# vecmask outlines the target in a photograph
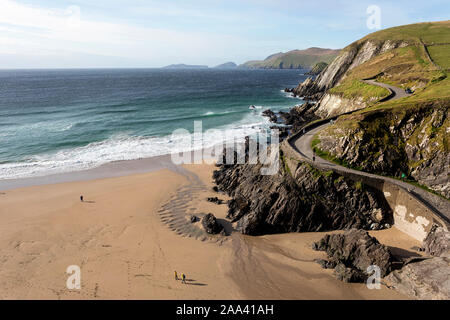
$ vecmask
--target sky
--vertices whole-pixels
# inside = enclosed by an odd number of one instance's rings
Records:
[[[296,49],[305,49],[313,46],[336,49],[341,48],[377,29],[419,22],[446,20],[450,19],[450,0],[407,1],[401,0],[393,1],[293,0],[132,0],[125,1],[111,0],[0,0],[0,68],[54,68],[159,67],[175,63],[197,64],[213,66],[230,61],[240,64],[248,60],[263,59],[271,54]],[[379,19],[377,24],[367,24],[368,19],[373,19],[375,13]],[[379,14],[369,10],[375,5],[379,10]]]

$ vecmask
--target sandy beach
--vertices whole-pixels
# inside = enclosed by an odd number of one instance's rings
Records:
[[[218,195],[211,190],[214,166],[204,164],[170,168],[161,168],[145,173],[134,173],[123,176],[23,187],[2,191],[0,195],[0,299],[406,299],[407,297],[385,287],[380,290],[369,290],[364,284],[347,284],[334,279],[331,270],[325,270],[312,260],[324,257],[324,253],[311,250],[311,243],[320,239],[325,233],[286,234],[251,237],[232,232],[230,236],[207,236],[198,223],[192,224],[188,220],[188,214],[202,215],[211,211],[218,219],[225,219],[227,207],[207,202],[205,198]],[[393,228],[373,233],[383,244],[407,250],[418,243]],[[68,290],[65,284],[69,275],[65,271],[70,264],[81,267],[81,290]],[[174,280],[174,271],[187,274],[187,285]],[[84,195],[85,203],[79,200],[80,195]],[[227,229],[231,232],[233,226],[227,224]]]

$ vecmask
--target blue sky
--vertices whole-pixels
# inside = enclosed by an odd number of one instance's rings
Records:
[[[122,1],[110,0],[75,0],[71,1],[51,0],[0,0],[0,68],[59,68],[82,67],[158,67],[173,63],[204,64],[212,66],[229,61],[240,63],[254,59],[262,59],[273,53],[316,46],[327,48],[341,48],[375,30],[368,29],[366,22],[368,15],[366,11],[370,5],[377,5],[381,11],[381,28],[426,21],[448,20],[450,15],[450,0],[404,1],[365,1],[241,0],[190,0],[151,0],[147,1],[139,0]]]

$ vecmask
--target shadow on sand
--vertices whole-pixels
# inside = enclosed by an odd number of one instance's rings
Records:
[[[197,281],[193,279],[186,279],[186,285],[202,286],[207,286],[207,284],[195,282]]]

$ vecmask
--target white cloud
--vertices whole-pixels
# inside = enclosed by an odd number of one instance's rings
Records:
[[[78,53],[103,56],[122,57],[141,61],[146,60],[153,66],[163,63],[168,63],[180,58],[180,52],[186,61],[191,61],[197,57],[199,52],[206,53],[213,57],[221,55],[231,42],[236,43],[242,40],[231,36],[177,31],[165,29],[131,26],[131,25],[84,19],[82,10],[78,13],[76,7],[71,10],[51,9],[44,9],[22,4],[9,0],[0,0],[0,22],[2,34],[1,43],[9,48],[1,52],[28,54],[37,54],[41,52],[57,54],[64,52]]]

